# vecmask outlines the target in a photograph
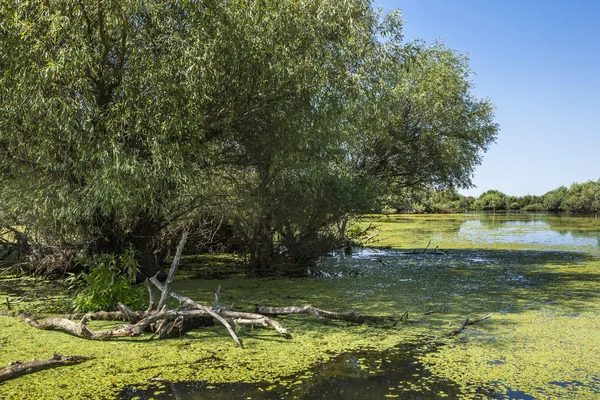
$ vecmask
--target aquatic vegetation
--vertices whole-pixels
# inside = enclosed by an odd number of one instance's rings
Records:
[[[409,311],[409,322],[398,326],[376,327],[324,323],[301,316],[279,317],[280,322],[292,331],[293,340],[285,340],[272,331],[242,328],[238,333],[247,348],[237,349],[219,327],[204,328],[174,340],[149,341],[149,336],[109,342],[92,342],[55,332],[39,331],[13,318],[0,317],[0,365],[16,359],[46,358],[54,352],[95,357],[82,365],[37,373],[0,385],[0,398],[22,398],[22,393],[45,398],[115,398],[127,385],[151,385],[151,377],[171,381],[201,381],[218,391],[221,383],[244,382],[257,384],[265,393],[274,391],[274,385],[288,386],[290,399],[309,389],[312,368],[345,353],[357,354],[364,349],[387,351],[402,343],[431,344],[431,348],[413,356],[421,367],[410,380],[398,372],[387,374],[385,357],[355,361],[364,377],[387,377],[381,382],[390,398],[408,392],[426,393],[436,399],[450,396],[447,389],[431,392],[441,382],[450,382],[453,398],[482,398],[489,389],[515,396],[520,392],[539,398],[589,398],[598,396],[600,363],[596,353],[600,345],[600,258],[597,244],[580,245],[577,238],[598,238],[600,220],[580,218],[549,222],[548,217],[491,216],[453,215],[447,216],[388,216],[381,229],[382,245],[393,244],[397,249],[372,248],[358,249],[352,257],[341,254],[324,260],[319,267],[332,273],[321,278],[261,279],[232,275],[227,279],[178,279],[172,289],[203,304],[212,304],[217,286],[222,285],[221,302],[249,312],[257,305],[311,305],[341,311],[353,309],[363,313],[397,315]],[[539,228],[542,237],[548,231],[573,233],[563,245],[524,243],[519,237],[531,235]],[[477,318],[493,312],[493,317],[469,328],[451,339],[446,334],[469,316]],[[459,235],[466,222],[480,219],[476,235],[466,242]],[[444,254],[406,254],[412,249],[422,249],[431,238]],[[516,240],[503,242],[493,239],[502,228],[509,227]],[[0,290],[11,294],[12,286],[0,283]],[[334,273],[338,271],[359,271],[356,275]],[[334,367],[331,375],[347,373]],[[100,328],[108,323],[93,322]]]

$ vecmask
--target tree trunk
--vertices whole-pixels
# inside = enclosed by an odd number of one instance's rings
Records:
[[[266,276],[273,275],[275,271],[274,260],[274,253],[273,234],[271,226],[271,220],[270,216],[264,216],[262,221],[259,227],[256,231],[252,240],[250,252],[250,256],[249,271],[251,275],[260,276]]]
[[[100,254],[121,254],[127,249],[130,244],[135,248],[140,267],[136,279],[137,283],[142,282],[148,277],[156,276],[161,280],[166,279],[166,274],[162,269],[158,261],[154,256],[154,240],[160,231],[161,227],[161,223],[143,213],[138,217],[138,222],[129,233],[125,233],[122,227],[119,226],[114,215],[107,216],[101,215],[99,210],[95,218],[98,231],[99,231],[99,238],[93,240],[88,248],[88,254],[92,256]]]
[[[8,367],[0,370],[0,382],[2,382],[31,373],[65,365],[77,364],[89,359],[88,357],[70,356],[63,356],[55,353],[52,358],[41,360],[33,360],[26,362],[14,361],[10,363]]]

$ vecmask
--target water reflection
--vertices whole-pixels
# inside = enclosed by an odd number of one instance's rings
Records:
[[[491,217],[482,216],[478,218],[464,221],[459,228],[458,235],[459,239],[472,242],[503,243],[513,243],[523,245],[558,246],[573,247],[593,247],[597,249],[600,245],[600,236],[597,229],[572,229],[567,229],[567,224],[558,217],[554,216],[539,216],[527,216],[517,219],[515,217],[498,219]]]

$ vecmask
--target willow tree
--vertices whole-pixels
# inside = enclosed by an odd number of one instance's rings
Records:
[[[494,121],[493,106],[489,99],[478,99],[472,93],[473,85],[467,57],[439,43],[429,45],[420,41],[403,43],[399,15],[390,14],[388,18],[384,34],[374,61],[374,73],[367,81],[368,90],[359,106],[367,105],[368,113],[358,121],[364,133],[356,158],[357,166],[385,186],[382,193],[408,193],[429,188],[466,188],[472,186],[472,177],[475,166],[481,162],[483,154],[495,139],[498,131],[498,126]]]
[[[46,243],[71,244],[90,253],[119,252],[132,243],[139,252],[146,274],[156,272],[153,240],[162,229],[212,200],[216,177],[230,165],[247,168],[258,183],[258,219],[253,236],[258,236],[269,217],[269,182],[273,180],[273,166],[299,158],[301,147],[307,155],[335,146],[327,139],[337,118],[327,125],[328,117],[338,114],[343,101],[352,67],[358,64],[360,50],[367,42],[373,21],[369,1],[253,1],[245,0],[184,2],[131,0],[29,1],[5,0],[0,5],[0,168],[5,224],[25,226]]]
[[[338,14],[336,29],[328,29],[328,36],[338,39],[327,43],[328,52],[321,52],[320,69],[301,74],[313,85],[299,85],[293,100],[273,105],[256,124],[247,127],[250,134],[241,136],[235,153],[242,162],[234,163],[226,173],[239,179],[236,191],[239,204],[234,220],[239,220],[253,274],[301,273],[318,258],[340,244],[345,220],[350,216],[374,210],[382,197],[430,187],[468,187],[471,183],[472,172],[498,131],[493,119],[493,108],[488,99],[476,99],[471,93],[472,86],[467,58],[439,44],[428,45],[422,42],[404,43],[400,13],[381,15],[357,1],[353,14]],[[304,48],[311,48],[316,43],[307,42],[296,32]],[[292,71],[306,67],[299,61],[297,66],[289,66]]]

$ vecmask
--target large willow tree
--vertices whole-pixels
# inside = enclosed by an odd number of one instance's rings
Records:
[[[402,44],[400,19],[394,14],[381,19],[368,1],[250,0],[160,1],[68,0],[0,0],[0,217],[4,225],[25,227],[46,244],[69,245],[88,253],[119,252],[133,244],[148,275],[158,270],[153,256],[159,235],[166,227],[203,210],[227,209],[229,222],[235,226],[256,273],[270,273],[286,262],[301,266],[313,260],[307,249],[329,238],[325,232],[348,215],[368,210],[386,191],[427,184],[459,186],[470,185],[471,170],[496,134],[490,103],[471,97],[467,60],[446,48],[418,43]]]

